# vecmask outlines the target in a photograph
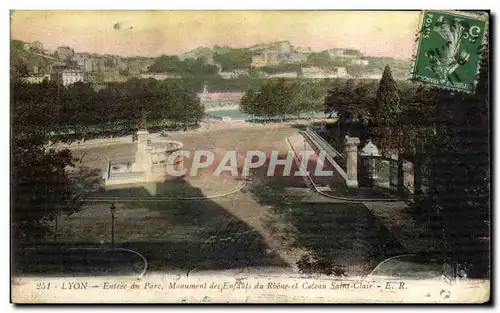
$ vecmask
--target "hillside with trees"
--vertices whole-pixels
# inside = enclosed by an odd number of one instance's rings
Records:
[[[32,51],[28,51],[24,49],[25,42],[18,40],[11,40],[10,50],[10,54],[11,62],[20,64],[24,64],[27,71],[25,74],[28,75],[36,66],[40,72],[48,72],[49,66],[55,59],[52,57],[43,55]]]
[[[217,75],[218,69],[216,66],[206,64],[205,61],[200,58],[196,59],[190,59],[188,58],[182,61],[176,56],[168,56],[164,55],[155,59],[155,61],[148,69],[149,72],[162,73],[167,73],[175,75],[184,76],[193,76],[197,75],[206,76],[210,76]]]
[[[223,71],[231,71],[241,69],[246,69],[250,68],[252,61],[253,52],[247,49],[228,49],[225,51],[220,51],[214,52],[213,60],[218,63]]]

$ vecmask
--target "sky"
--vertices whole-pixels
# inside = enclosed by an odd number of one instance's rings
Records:
[[[31,42],[37,40],[43,43],[45,49],[54,50],[59,46],[70,46],[78,52],[85,52],[129,56],[145,56],[176,55],[201,46],[213,47],[215,45],[237,47],[246,47],[258,43],[288,40],[295,46],[310,47],[315,51],[338,47],[358,49],[367,56],[387,56],[403,59],[411,58],[420,15],[419,11],[215,11],[14,11],[11,22],[11,38]]]

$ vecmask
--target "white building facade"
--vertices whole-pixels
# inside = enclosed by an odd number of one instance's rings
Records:
[[[58,84],[65,86],[68,86],[73,84],[77,82],[84,82],[84,73],[80,69],[76,69],[68,68],[67,69],[63,69],[59,70],[52,74],[51,75],[51,81],[53,81]]]

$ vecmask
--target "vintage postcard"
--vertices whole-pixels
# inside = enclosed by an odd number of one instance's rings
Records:
[[[485,303],[490,301],[490,142],[489,11],[446,11],[39,11],[15,10],[10,16],[11,213],[11,302],[24,303]]]

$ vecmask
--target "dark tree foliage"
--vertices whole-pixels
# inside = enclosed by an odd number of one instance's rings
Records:
[[[13,115],[18,117],[30,123],[22,123],[17,127],[30,127],[34,125],[47,134],[51,133],[51,140],[73,141],[92,138],[125,135],[129,134],[137,128],[137,122],[139,118],[145,118],[151,127],[163,124],[195,125],[200,122],[204,114],[204,110],[195,91],[200,86],[191,86],[181,79],[164,81],[131,79],[125,83],[119,83],[111,84],[106,88],[97,92],[89,84],[77,83],[67,87],[58,86],[52,83],[34,84],[12,83],[13,102],[17,103]]]
[[[314,66],[321,67],[327,67],[331,65],[331,58],[328,52],[327,51],[323,51],[323,52],[309,54],[307,60],[307,64]]]
[[[330,140],[335,147],[341,151],[343,150],[344,139],[346,135],[359,137],[363,141],[367,138],[368,128],[371,118],[369,111],[370,107],[374,101],[377,86],[375,82],[369,81],[360,81],[349,79],[350,80],[335,79],[331,84],[324,101],[325,112],[332,116],[337,115],[337,121],[334,126],[330,128]]]
[[[268,74],[273,74],[287,72],[295,72],[299,73],[301,70],[303,65],[299,64],[280,64],[276,66],[265,66],[260,68],[260,70]]]
[[[242,48],[243,49],[231,49],[227,51],[221,51],[215,52],[213,58],[215,62],[219,63],[223,71],[230,71],[240,69],[246,69],[250,68],[252,61],[253,52],[251,50]]]
[[[353,49],[345,49],[344,54],[348,55],[357,56],[362,56],[362,54],[359,50]]]
[[[325,91],[324,85],[320,82],[307,82],[295,80],[289,81],[282,79],[270,80],[264,84],[258,90],[250,89],[245,93],[240,104],[240,109],[248,114],[267,119],[279,119],[283,120],[291,116],[298,117],[306,112],[321,111],[323,107],[323,99]]]
[[[17,58],[13,58],[11,63],[10,66],[10,76],[11,80],[18,80],[29,75],[29,70],[26,64],[21,60]]]
[[[176,56],[162,56],[155,59],[155,62],[148,69],[149,72],[159,72],[179,75],[184,76],[198,75],[205,76],[209,76],[216,75],[219,69],[215,66],[206,64],[202,59],[186,59],[182,61]]]
[[[400,98],[396,84],[392,76],[391,70],[388,64],[385,68],[377,91],[377,95],[375,101],[375,109],[372,113],[377,123],[384,125],[388,125],[392,124],[396,121],[398,117],[401,112],[401,107]]]
[[[15,238],[23,240],[37,238],[47,235],[51,228],[45,223],[53,220],[60,213],[70,214],[79,209],[78,197],[72,181],[66,172],[67,168],[73,166],[73,159],[69,150],[56,151],[44,148],[44,137],[33,134],[24,133],[21,135],[13,134],[11,145],[11,166],[12,210],[13,234]]]
[[[74,187],[74,183],[66,173],[66,169],[72,166],[74,161],[69,150],[56,151],[47,148],[48,136],[47,132],[54,119],[50,117],[57,111],[56,102],[47,98],[47,94],[41,92],[32,98],[23,92],[37,91],[35,87],[18,81],[12,81],[11,113],[11,188],[12,206],[11,211],[12,223],[12,234],[16,239],[27,240],[46,236],[50,228],[47,223],[53,220],[57,215],[63,213],[70,214],[79,209],[79,196]]]
[[[341,84],[337,81],[331,86],[325,99],[325,108],[327,112],[337,111],[339,117],[334,132],[343,136],[354,128],[348,127],[360,112],[370,112],[367,124],[357,123],[364,126],[356,129],[349,135],[372,138],[382,148],[382,152],[399,152],[401,160],[404,158],[414,163],[415,191],[414,203],[408,209],[421,222],[429,225],[433,232],[432,236],[444,246],[441,252],[451,266],[457,269],[464,269],[470,277],[483,277],[489,274],[490,228],[490,188],[489,91],[489,70],[488,49],[484,48],[478,81],[475,93],[469,94],[430,87],[416,83],[398,82],[394,85],[388,74],[382,79],[376,97],[363,97],[364,90],[349,83]],[[374,127],[384,131],[373,132]]]
[[[478,276],[483,277],[489,274],[490,228],[490,180],[489,111],[489,73],[488,50],[484,49],[478,84],[475,94],[454,93],[450,95],[441,95],[442,99],[437,109],[439,122],[436,137],[428,151],[430,155],[430,168],[431,188],[416,206],[423,215],[434,222],[435,229],[441,230],[446,249],[448,261],[457,268],[466,269],[470,276]]]

